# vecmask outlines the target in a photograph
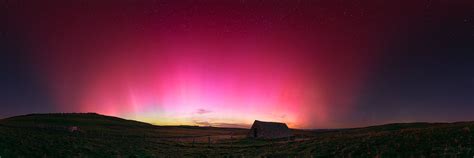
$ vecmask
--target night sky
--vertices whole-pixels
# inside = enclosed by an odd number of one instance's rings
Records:
[[[2,12],[0,68],[0,118],[32,113],[78,112],[93,112],[143,121],[161,125],[188,125],[245,127],[256,119],[267,121],[282,121],[294,128],[336,128],[355,127],[397,122],[446,122],[474,120],[474,0],[412,0],[394,1],[306,0],[145,0],[141,1],[123,0],[98,1],[88,0],[73,0],[67,1],[7,0]]]

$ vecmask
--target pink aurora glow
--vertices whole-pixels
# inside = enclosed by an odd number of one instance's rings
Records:
[[[283,8],[279,11],[263,9],[255,13],[253,7],[240,7],[222,8],[218,6],[197,5],[194,9],[179,9],[183,6],[177,3],[167,7],[157,8],[150,7],[150,12],[143,12],[143,8],[154,5],[144,4],[132,8],[119,5],[111,7],[99,5],[95,7],[76,5],[24,18],[37,23],[36,28],[20,28],[35,31],[29,35],[33,39],[44,39],[38,47],[38,55],[31,58],[38,64],[37,68],[43,73],[52,97],[56,102],[57,110],[63,112],[95,112],[145,121],[160,124],[207,124],[211,125],[230,124],[250,124],[253,120],[282,121],[288,123],[290,127],[306,128],[338,126],[330,123],[334,119],[351,111],[361,88],[377,57],[376,52],[366,49],[374,44],[375,36],[368,34],[363,36],[341,32],[345,22],[334,22],[330,24],[306,23],[310,16],[320,16],[319,12],[307,8],[307,17],[296,14],[289,18],[291,10]],[[368,28],[355,25],[352,29],[356,33]],[[323,21],[337,15],[326,13],[321,20]],[[93,14],[85,13],[89,9]]]

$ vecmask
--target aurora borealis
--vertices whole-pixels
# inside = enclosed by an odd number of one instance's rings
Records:
[[[230,0],[198,0],[90,1],[86,0],[58,1],[9,0],[6,5],[7,17],[2,43],[0,93],[0,117],[39,112],[94,112],[164,125],[246,126],[255,120],[282,121],[295,128],[331,128],[354,127],[393,122],[474,120],[474,70],[474,3],[469,1],[361,1],[276,0],[272,1]]]

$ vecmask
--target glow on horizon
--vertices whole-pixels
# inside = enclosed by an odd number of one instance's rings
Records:
[[[204,50],[211,51],[212,46],[202,44],[191,47],[189,43],[186,48],[174,47],[166,49],[170,52],[161,52],[167,61],[163,63],[160,59],[150,61],[151,68],[146,68],[141,74],[133,74],[140,68],[134,68],[133,64],[127,64],[122,68],[118,67],[117,71],[107,70],[106,79],[99,78],[91,79],[88,83],[87,91],[82,94],[83,98],[79,111],[99,111],[105,114],[122,116],[161,125],[248,125],[257,119],[262,120],[286,122],[289,126],[296,127],[300,126],[298,121],[304,118],[305,103],[309,99],[308,93],[315,93],[314,89],[307,85],[302,85],[305,81],[304,74],[299,74],[291,69],[298,69],[293,65],[282,62],[286,56],[265,57],[253,52],[268,51],[259,48],[240,50],[242,52],[252,52],[247,54],[235,53],[233,58],[226,59],[229,54],[215,54],[211,56],[207,53],[195,52]],[[312,117],[321,120],[325,119],[323,106],[319,106],[317,115]],[[312,110],[317,109],[318,105],[313,105]],[[229,62],[221,62],[225,59]],[[129,68],[130,72],[124,71]]]

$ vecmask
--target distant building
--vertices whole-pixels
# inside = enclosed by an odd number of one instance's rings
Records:
[[[285,138],[294,136],[293,135],[293,134],[286,124],[285,123],[273,122],[266,122],[255,120],[248,134],[249,139],[250,138],[269,139]]]
[[[71,126],[68,128],[69,132],[76,132],[80,129],[76,126]]]

